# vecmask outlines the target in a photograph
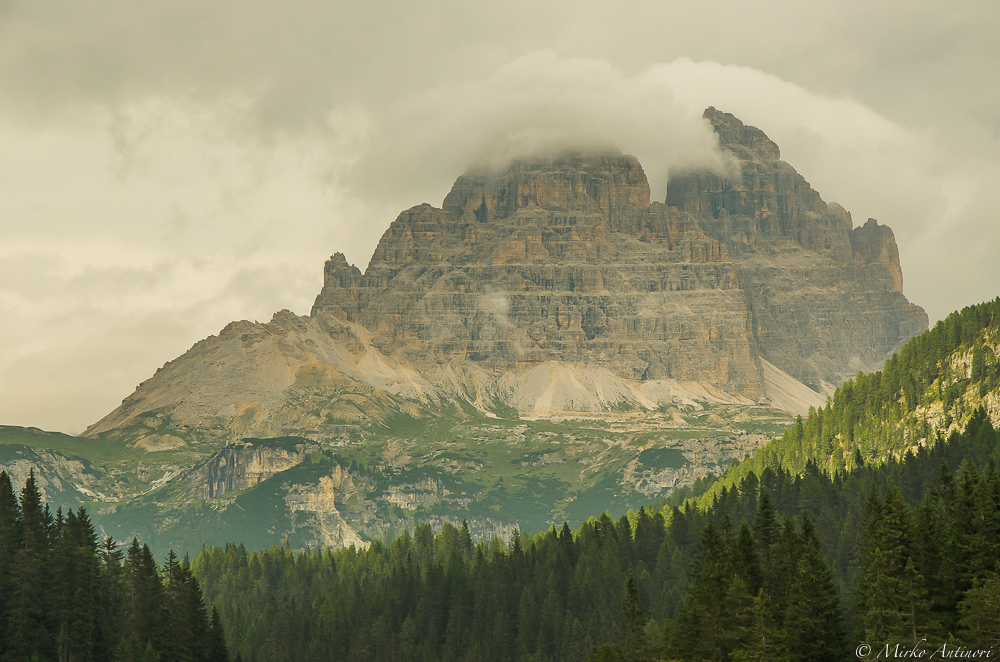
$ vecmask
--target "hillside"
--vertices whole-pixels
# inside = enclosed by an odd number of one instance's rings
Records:
[[[983,652],[1000,633],[1000,576],[995,565],[1000,536],[996,523],[1000,517],[1000,436],[981,409],[963,432],[905,459],[858,467],[833,477],[811,470],[800,476],[772,469],[728,492],[704,510],[672,511],[667,517],[641,509],[628,518],[592,517],[574,531],[568,526],[476,543],[467,527],[421,525],[388,542],[360,548],[293,553],[286,545],[253,552],[238,544],[204,549],[191,564],[208,600],[226,619],[230,647],[247,660],[330,658],[340,659],[619,660],[848,660],[862,642],[878,653],[885,644],[940,655],[962,649]]]
[[[855,228],[848,212],[824,199],[789,165],[764,133],[710,107],[705,113],[734,169],[727,175],[707,171],[671,172],[665,202],[651,201],[646,176],[636,158],[614,151],[569,153],[514,161],[495,171],[471,171],[459,177],[439,208],[423,204],[405,211],[388,227],[364,273],[337,254],[325,265],[324,284],[308,317],[280,311],[268,323],[234,322],[166,364],[85,433],[78,448],[34,458],[41,478],[63,476],[41,488],[47,497],[90,506],[99,525],[118,538],[139,534],[157,550],[241,539],[260,547],[286,538],[298,547],[366,545],[421,522],[467,522],[477,538],[583,520],[595,511],[624,512],[700,480],[749,455],[859,369],[872,370],[927,323],[923,311],[906,300],[893,232],[873,220]],[[72,459],[87,471],[66,468]]]
[[[665,202],[651,202],[645,174],[635,157],[613,152],[574,153],[517,160],[497,172],[470,172],[459,177],[439,209],[426,203],[405,211],[387,228],[364,274],[337,253],[325,265],[323,286],[308,318],[279,312],[269,324],[234,323],[167,364],[85,434],[154,446],[221,445],[248,436],[261,438],[297,434],[319,441],[336,435],[339,426],[382,420],[399,412],[418,417],[449,402],[466,401],[483,413],[513,410],[528,418],[688,405],[694,400],[742,405],[779,403],[803,413],[834,386],[861,369],[873,370],[910,337],[926,329],[926,314],[906,299],[893,232],[872,219],[857,228],[841,206],[826,203],[788,163],[763,132],[711,107],[704,115],[740,172],[729,177],[706,171],[672,173]]]
[[[880,463],[915,453],[965,429],[977,409],[985,411],[994,424],[1000,424],[1000,298],[954,312],[925,333],[913,338],[888,360],[882,370],[856,376],[839,387],[824,407],[815,409],[749,459],[729,469],[698,501],[703,508],[724,488],[732,489],[753,471],[759,477],[766,468],[802,473],[810,462],[819,470],[831,474],[867,463]]]

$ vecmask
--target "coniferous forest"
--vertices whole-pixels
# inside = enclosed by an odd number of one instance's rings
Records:
[[[956,313],[903,348],[882,371],[844,383],[824,409],[813,411],[777,441],[718,480],[700,480],[693,489],[616,519],[605,513],[572,530],[567,524],[536,534],[516,534],[512,540],[474,541],[467,527],[444,524],[436,534],[427,523],[388,542],[375,541],[366,549],[292,551],[289,545],[251,552],[239,544],[205,548],[190,562],[170,554],[160,563],[134,538],[128,546],[98,537],[86,510],[50,513],[31,476],[17,496],[7,475],[0,472],[0,660],[119,660],[283,662],[321,660],[733,660],[854,660],[860,643],[873,652],[948,647],[950,651],[1000,651],[1000,438],[984,408],[969,405],[995,388],[1000,368],[994,349],[1000,318],[1000,299]],[[932,429],[918,419],[939,405],[946,424]],[[952,411],[965,426],[950,426]]]
[[[810,463],[802,476],[771,470],[748,475],[736,489],[724,489],[708,510],[674,508],[667,517],[644,509],[614,521],[606,514],[580,526],[474,544],[467,529],[446,525],[435,535],[427,524],[386,544],[376,541],[370,548],[293,552],[286,546],[250,553],[240,545],[203,549],[191,564],[170,554],[160,566],[136,539],[125,550],[109,538],[100,544],[85,510],[53,515],[41,501],[32,476],[17,497],[6,474],[0,472],[0,634],[4,660],[228,660],[227,646],[241,660],[850,660],[855,643],[912,645],[923,640],[983,649],[1000,645],[1000,478],[997,474],[1000,438],[982,410],[963,433],[897,461],[826,475]]]
[[[208,600],[222,615],[231,648],[247,660],[852,660],[856,643],[913,645],[923,639],[986,649],[1000,639],[1000,595],[997,563],[1000,540],[1000,479],[997,474],[998,436],[984,412],[978,412],[966,431],[930,448],[878,466],[858,462],[853,470],[826,476],[811,462],[802,476],[771,470],[749,475],[735,490],[724,490],[707,511],[674,508],[667,517],[642,510],[614,521],[605,514],[573,531],[567,526],[511,540],[473,543],[467,529],[445,525],[436,536],[426,524],[386,545],[376,541],[369,549],[295,553],[283,546],[252,554],[239,545],[204,549],[190,565]]]
[[[198,580],[192,575],[187,557],[181,562],[171,553],[160,567],[147,547],[134,539],[126,550],[109,538],[100,542],[86,510],[53,513],[42,501],[32,473],[17,496],[5,471],[0,474],[0,658],[5,662],[39,660],[78,662],[115,660],[177,662],[225,662],[229,657],[218,612],[207,613]]]
[[[934,444],[943,429],[972,413],[967,401],[977,402],[1000,386],[1000,359],[994,349],[1000,341],[1000,301],[999,297],[991,301],[967,307],[938,322],[932,329],[911,339],[895,354],[887,360],[882,370],[857,376],[841,385],[823,408],[812,410],[781,436],[737,467],[732,476],[738,478],[752,470],[759,474],[765,466],[781,466],[795,473],[804,472],[806,462],[812,459],[823,471],[831,473],[854,466],[855,452],[865,461],[880,461],[890,456],[897,456],[911,446]],[[939,412],[932,425],[931,412]]]

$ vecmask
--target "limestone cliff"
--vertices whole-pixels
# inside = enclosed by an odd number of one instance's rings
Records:
[[[704,113],[720,137],[720,146],[730,151],[740,163],[740,177],[733,180],[708,171],[672,175],[668,182],[667,204],[694,215],[706,234],[722,243],[729,253],[752,316],[752,334],[761,355],[790,375],[820,391],[825,383],[835,385],[861,370],[874,370],[907,339],[927,328],[927,315],[903,296],[903,281],[896,244],[891,230],[871,219],[863,226],[854,229],[850,214],[835,203],[827,204],[791,166],[780,160],[780,149],[757,128],[747,126],[732,115],[710,108]]]
[[[199,499],[217,498],[231,492],[247,490],[276,474],[302,463],[309,448],[303,443],[282,445],[271,443],[264,445],[244,442],[237,445],[227,447],[211,457],[207,462],[190,473],[188,487],[188,496]]]
[[[704,115],[741,168],[735,179],[710,171],[672,173],[665,204],[649,201],[649,185],[636,158],[620,154],[574,154],[515,162],[501,172],[465,174],[457,180],[440,209],[425,204],[403,212],[386,232],[364,274],[337,253],[326,265],[324,287],[311,311],[314,318],[327,313],[372,330],[374,346],[386,355],[412,364],[425,376],[450,363],[471,362],[493,375],[523,371],[545,362],[595,365],[627,380],[685,379],[703,382],[753,400],[767,395],[760,357],[819,391],[859,371],[877,368],[898,345],[927,326],[926,314],[903,297],[898,253],[891,230],[872,221],[857,229],[842,207],[827,204],[791,166],[780,160],[780,150],[763,132],[711,107]]]
[[[234,323],[167,365],[86,434],[116,434],[147,450],[183,448],[193,439],[221,444],[248,436],[329,435],[346,426],[365,425],[447,402],[469,401],[483,412],[506,406],[533,416],[690,402],[770,403],[800,411],[823,402],[829,388],[860,370],[875,369],[908,338],[926,328],[926,314],[904,298],[898,252],[891,230],[872,221],[855,229],[849,213],[825,200],[781,157],[779,149],[763,132],[711,107],[704,115],[740,167],[730,176],[710,171],[671,173],[665,203],[651,201],[648,181],[636,158],[616,152],[574,153],[515,161],[499,171],[471,171],[459,177],[439,209],[425,203],[402,212],[385,232],[364,273],[337,253],[325,264],[324,283],[308,318],[281,312],[268,324]],[[797,389],[795,379],[813,389]]]

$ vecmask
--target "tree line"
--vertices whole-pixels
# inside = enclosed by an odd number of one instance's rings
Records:
[[[801,417],[779,438],[731,469],[715,483],[683,492],[683,498],[707,493],[709,498],[724,485],[731,486],[753,471],[759,476],[766,467],[782,467],[794,473],[802,473],[810,460],[829,473],[852,469],[860,462],[878,462],[905,453],[909,447],[937,444],[939,431],[931,428],[927,420],[927,408],[941,403],[944,429],[954,420],[967,418],[982,397],[1000,387],[1000,360],[993,348],[1000,342],[1000,300],[991,301],[967,307],[938,322],[932,329],[911,339],[885,363],[882,370],[867,374],[861,373],[839,386],[824,408],[811,408],[806,419]],[[676,503],[681,495],[677,495],[669,502]]]
[[[86,509],[52,513],[48,504],[43,503],[32,469],[21,492],[16,495],[8,473],[0,470],[0,660],[7,662],[43,661],[82,662],[114,660],[150,662],[228,662],[229,657],[218,612],[207,613],[198,580],[193,577],[187,557],[179,561],[172,551],[161,566],[154,559],[148,547],[134,539],[125,551],[110,536],[100,542]]]
[[[566,525],[533,535],[473,543],[467,527],[444,524],[436,535],[426,523],[386,544],[378,540],[368,548],[293,552],[287,545],[253,553],[236,544],[203,549],[190,566],[210,602],[225,618],[229,644],[247,662],[297,660],[836,660],[851,659],[850,642],[917,641],[922,637],[984,645],[1000,634],[1000,595],[995,564],[1000,538],[1000,483],[997,478],[998,436],[984,410],[978,411],[966,430],[939,444],[877,466],[860,460],[852,469],[827,474],[811,461],[801,475],[770,468],[718,493],[708,508],[643,509],[615,520],[605,514],[572,530]]]
[[[999,385],[1000,363],[993,350],[1000,329],[1000,298],[954,314],[909,343],[879,371],[844,383],[826,406],[797,421],[782,437],[717,481],[701,480],[686,503],[665,500],[614,520],[606,512],[573,530],[566,524],[533,535],[517,533],[512,540],[473,541],[467,526],[444,524],[436,534],[427,523],[390,541],[374,541],[369,548],[293,552],[288,544],[252,553],[239,543],[202,549],[193,562],[169,554],[161,566],[135,538],[125,551],[109,537],[101,543],[85,510],[51,513],[40,497],[32,473],[18,496],[8,476],[0,471],[0,660],[229,660],[227,648],[247,662],[315,660],[853,660],[852,643],[883,644],[930,641],[1000,648],[1000,492],[998,436],[985,410],[970,405]],[[921,409],[937,404],[968,423],[946,439],[921,424]]]
[[[0,477],[0,660],[229,660],[226,642],[239,660],[836,660],[851,659],[851,643],[915,643],[925,639],[985,647],[1000,644],[1000,483],[996,469],[1000,440],[985,411],[979,410],[966,429],[941,443],[880,465],[865,464],[829,475],[810,462],[801,475],[769,468],[717,493],[709,508],[640,509],[614,521],[607,513],[572,530],[566,525],[536,534],[474,543],[467,527],[444,525],[436,535],[426,523],[386,544],[376,540],[369,548],[294,552],[287,545],[253,553],[238,544],[203,549],[192,562],[169,554],[161,566],[135,538],[125,550],[108,537],[100,544],[86,510],[51,513],[40,496],[32,473],[17,496],[6,473]]]
[[[879,466],[865,465],[860,458],[854,470],[826,476],[810,461],[802,477],[789,480],[789,473],[766,470],[760,482],[752,472],[736,489],[723,489],[707,513],[677,511],[673,526],[689,526],[706,517],[686,604],[668,631],[667,656],[675,660],[840,660],[852,657],[852,643],[864,642],[876,650],[900,643],[907,651],[924,641],[987,649],[1000,644],[1000,483],[997,473],[998,435],[984,409],[975,413],[966,431],[936,446]],[[789,515],[798,510],[799,523]]]

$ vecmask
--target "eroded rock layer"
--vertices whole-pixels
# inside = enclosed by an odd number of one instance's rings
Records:
[[[898,252],[891,230],[873,221],[854,229],[850,215],[836,204],[828,205],[792,167],[780,160],[780,149],[759,130],[711,107],[705,115],[740,166],[738,178],[707,171],[672,174],[665,203],[650,202],[648,182],[636,158],[620,154],[565,154],[556,158],[518,161],[499,173],[467,174],[459,178],[440,209],[425,204],[403,212],[386,231],[364,274],[337,253],[326,264],[324,286],[313,307],[313,317],[329,314],[371,330],[375,348],[427,375],[446,364],[469,361],[493,375],[523,371],[545,361],[594,364],[628,380],[680,379],[701,381],[742,396],[759,399],[766,393],[760,357],[818,390],[863,370],[875,369],[903,341],[926,328],[926,314],[903,297]]]

